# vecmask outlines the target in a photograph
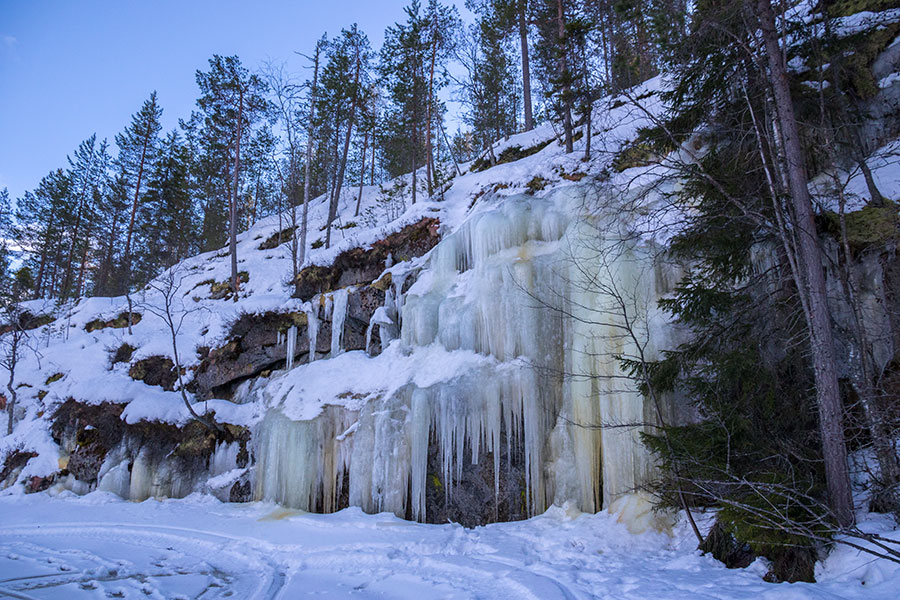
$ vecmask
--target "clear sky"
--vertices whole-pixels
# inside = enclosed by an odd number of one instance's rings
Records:
[[[8,187],[12,198],[20,197],[52,169],[66,166],[66,154],[71,154],[79,142],[96,132],[99,138],[109,138],[110,144],[153,90],[157,90],[166,129],[176,127],[178,118],[188,117],[196,98],[195,70],[207,68],[207,61],[213,54],[238,55],[247,67],[255,68],[265,60],[287,61],[289,68],[299,72],[307,62],[293,52],[309,53],[324,31],[332,36],[355,21],[368,35],[374,49],[380,48],[385,27],[403,18],[404,0],[0,0],[0,189]]]

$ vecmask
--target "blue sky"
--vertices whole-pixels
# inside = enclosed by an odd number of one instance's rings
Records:
[[[13,199],[36,186],[41,177],[52,169],[66,166],[66,155],[93,132],[112,141],[155,88],[164,109],[163,122],[167,130],[177,125],[177,118],[189,116],[196,97],[195,70],[207,68],[207,59],[214,54],[239,55],[246,66],[255,67],[267,59],[286,62],[296,72],[307,63],[293,52],[310,52],[317,38],[327,31],[330,37],[355,21],[367,33],[374,48],[380,48],[385,27],[404,18],[402,0],[262,0],[241,2],[233,0],[0,0],[0,189],[7,186]]]

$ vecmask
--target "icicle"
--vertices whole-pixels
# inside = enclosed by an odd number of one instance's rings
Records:
[[[288,330],[286,334],[286,370],[292,370],[296,351],[297,334],[298,332],[296,325],[292,325]]]
[[[343,352],[342,345],[344,324],[347,313],[349,295],[349,291],[346,287],[335,291],[333,295],[332,322],[331,353],[332,358],[337,356]]]
[[[316,351],[319,326],[317,312],[312,305],[308,303],[304,305],[304,312],[307,316],[309,349],[308,350],[308,362],[313,362],[316,357]]]

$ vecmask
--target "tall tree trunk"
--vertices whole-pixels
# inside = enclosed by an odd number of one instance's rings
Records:
[[[802,146],[792,103],[787,73],[775,24],[774,14],[770,0],[757,0],[756,5],[765,47],[785,155],[788,185],[792,201],[803,279],[799,284],[800,293],[806,293],[808,300],[808,323],[828,493],[832,511],[840,526],[852,526],[854,517],[841,405],[836,370],[831,322],[828,310],[822,253],[815,225]]]
[[[531,131],[534,126],[531,94],[530,73],[530,67],[528,45],[528,31],[526,19],[527,0],[519,0],[518,5],[518,25],[521,49],[522,67],[523,86],[524,124],[525,131]]]
[[[417,165],[416,146],[417,136],[413,135],[413,146],[411,156],[412,166],[411,164],[412,174],[412,198],[411,203],[414,204],[416,203],[417,188]]]
[[[310,185],[313,142],[315,129],[314,122],[320,51],[320,43],[317,41],[314,62],[314,76],[311,90],[309,118],[307,138],[306,158],[305,162],[304,199],[300,237],[298,264],[294,264],[294,280],[296,280],[300,265],[304,264],[307,239],[308,219],[310,196]]]
[[[364,185],[364,178],[366,162],[366,155],[369,136],[369,132],[366,130],[362,152],[362,161],[360,175],[359,191],[354,215],[355,217],[359,216]]]
[[[454,165],[457,175],[462,175],[458,162],[456,158],[452,147],[446,133],[446,132],[442,122],[440,125],[441,132],[446,145],[450,156],[454,163]]]
[[[376,149],[377,147],[376,132],[374,128],[372,134],[373,139],[372,148],[371,172],[370,179],[370,185],[374,186],[375,182]]]
[[[345,137],[334,188],[329,208],[328,218],[326,226],[326,240],[325,247],[330,248],[332,225],[337,215],[338,205],[342,188],[348,154],[359,96],[358,86],[361,64],[359,50],[357,47],[356,56],[356,65],[353,85],[354,93]]]
[[[76,293],[75,297],[78,298],[82,297],[83,293],[85,279],[85,275],[88,251],[90,245],[87,239],[82,252],[82,256],[80,262],[78,278],[76,288]]]
[[[152,121],[148,118],[147,128],[143,142],[141,155],[129,223],[126,239],[126,244],[124,253],[125,267],[125,279],[124,283],[127,289],[131,284],[131,246],[142,179],[146,156],[152,130]]]
[[[68,298],[70,290],[73,258],[75,253],[81,222],[82,211],[81,208],[81,201],[76,214],[76,219],[73,228],[72,238],[68,254],[66,258],[66,263],[65,270],[61,292],[61,295],[64,300]]]
[[[567,76],[567,63],[565,47],[565,21],[563,0],[557,0],[557,10],[559,66],[559,77],[564,80]],[[562,91],[563,97],[563,123],[565,139],[565,148],[567,153],[573,152],[573,141],[571,107],[571,91],[568,83],[564,83]]]
[[[15,409],[17,402],[17,392],[14,383],[16,367],[18,361],[19,343],[21,332],[17,330],[11,331],[7,358],[8,378],[6,387],[9,393],[9,397],[7,401],[8,420],[7,435],[11,435],[13,431]],[[15,311],[13,316],[17,321],[19,317],[18,311]],[[18,328],[18,323],[12,323],[14,328]]]
[[[427,187],[429,196],[433,194],[433,162],[432,139],[432,112],[433,90],[434,73],[436,60],[437,44],[437,21],[435,18],[432,51],[430,66],[428,93],[428,97],[426,103],[426,146],[425,153]]]
[[[237,223],[238,209],[237,211],[240,158],[240,149],[242,130],[243,92],[243,86],[239,84],[239,104],[235,150],[235,156],[233,172],[233,185],[230,204],[230,219],[229,240],[231,260],[231,271],[232,289],[235,303],[238,299],[238,296],[240,284],[237,263],[237,252],[236,245]]]

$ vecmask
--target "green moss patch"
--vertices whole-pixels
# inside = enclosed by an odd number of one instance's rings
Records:
[[[900,217],[897,204],[888,200],[883,206],[868,205],[860,210],[851,212],[845,214],[845,220],[848,243],[852,252],[859,253],[871,248],[900,242]],[[824,233],[834,237],[837,241],[841,241],[840,216],[836,213],[827,211],[820,220],[823,224]]]
[[[109,328],[115,328],[119,329],[128,327],[129,323],[129,312],[122,312],[114,318],[109,320],[104,320],[100,318],[95,319],[87,323],[84,328],[86,332],[91,332]],[[131,312],[131,325],[137,325],[142,319],[142,315],[137,312]]]
[[[549,182],[544,178],[540,176],[534,176],[526,185],[529,194],[533,194],[539,191],[544,190]]]
[[[231,299],[233,294],[231,278],[230,277],[222,281],[218,282],[213,281],[210,285],[210,299]],[[238,279],[241,284],[246,284],[249,280],[249,273],[246,271],[240,271],[238,274]]]

